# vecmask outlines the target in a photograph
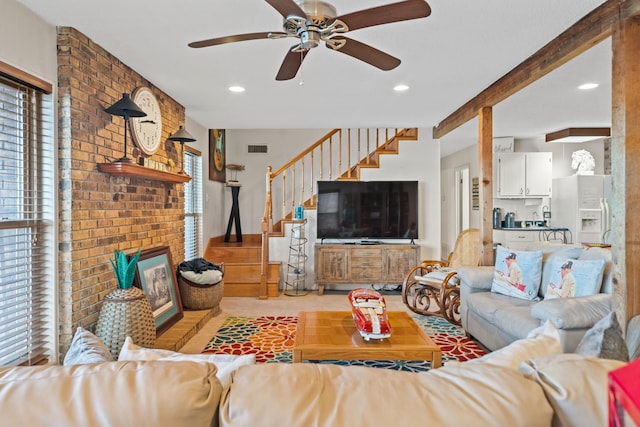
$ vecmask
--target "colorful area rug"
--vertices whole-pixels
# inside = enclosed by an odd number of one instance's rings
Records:
[[[236,355],[249,354],[256,354],[256,363],[291,363],[297,320],[297,316],[262,316],[258,317],[230,317],[226,319],[216,334],[204,348],[203,353],[228,354]],[[467,338],[463,329],[448,322],[442,318],[434,317],[415,316],[414,319],[442,350],[442,360],[444,365],[448,361],[465,361],[482,356],[485,352],[472,340]],[[318,362],[346,365],[359,365],[416,372],[429,370],[430,362],[424,361],[320,361]]]

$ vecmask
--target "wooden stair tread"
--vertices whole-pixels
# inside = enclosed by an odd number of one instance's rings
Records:
[[[220,237],[209,239],[204,258],[216,263],[225,262],[225,273],[224,278],[225,284],[223,296],[232,297],[259,297],[261,285],[261,270],[262,266],[261,259],[261,235],[243,235],[243,242],[226,242]],[[280,262],[273,261],[268,263],[267,280],[267,297],[277,297],[279,293],[280,273]]]

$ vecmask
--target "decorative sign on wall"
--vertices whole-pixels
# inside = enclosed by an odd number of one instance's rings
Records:
[[[213,181],[226,182],[225,153],[225,147],[226,143],[225,138],[225,129],[209,129],[209,179]]]
[[[479,179],[479,177],[472,178],[472,209],[475,210],[479,210]]]
[[[499,137],[497,138],[493,138],[493,153],[503,153],[514,152],[514,137]]]

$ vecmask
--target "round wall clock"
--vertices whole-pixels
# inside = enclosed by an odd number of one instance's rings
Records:
[[[147,87],[140,87],[135,89],[132,95],[132,101],[148,114],[146,117],[130,118],[131,126],[131,131],[134,142],[145,155],[152,155],[157,151],[161,144],[162,126],[162,119],[160,106],[153,92]]]

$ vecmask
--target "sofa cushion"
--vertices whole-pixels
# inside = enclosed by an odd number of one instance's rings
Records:
[[[53,425],[69,427],[104,426],[152,426],[156,427],[195,426],[209,427],[217,424],[216,414],[222,388],[215,375],[217,367],[209,363],[152,361],[148,362],[125,361],[68,366],[52,365],[45,366],[0,368],[0,402],[1,424],[9,426],[49,426]]]
[[[507,334],[515,339],[520,339],[524,338],[533,330],[541,326],[541,321],[531,316],[531,312],[530,307],[518,306],[506,307],[499,309],[496,313],[494,325],[499,329],[507,333]]]
[[[549,402],[554,409],[553,427],[595,427],[606,426],[608,422],[607,401],[607,378],[608,372],[623,366],[625,362],[583,356],[569,353],[565,353],[552,356],[544,356],[529,360],[520,365],[520,370],[524,376],[540,384],[546,395]]]
[[[457,271],[457,276],[459,277],[461,284],[466,286],[475,290],[489,290],[491,289],[494,272],[494,266],[478,266],[476,267],[459,267]]]
[[[589,328],[611,311],[611,295],[605,294],[598,294],[584,297],[545,299],[533,305],[531,309],[531,315],[536,318],[542,321],[551,320],[558,329],[570,329]]]
[[[529,311],[535,302],[527,300],[514,298],[501,294],[489,292],[481,292],[468,295],[466,302],[468,309],[474,312],[487,321],[494,324],[497,322],[498,312],[502,312],[504,310],[515,308],[522,308]]]
[[[97,363],[113,361],[113,357],[109,349],[100,338],[90,332],[79,326],[76,330],[69,349],[66,354],[62,364],[69,366],[79,364]]]
[[[422,276],[416,275],[414,278],[419,281],[429,283],[438,286],[442,284],[446,278],[450,273],[454,273],[458,270],[452,268],[444,267],[434,270]],[[459,279],[456,274],[449,279],[448,284],[451,286],[458,286],[459,282]]]
[[[552,271],[552,262],[555,258],[574,259],[578,259],[584,251],[583,246],[563,245],[552,245],[547,250],[543,249],[542,271],[541,284],[539,292],[539,297],[544,298]]]
[[[509,249],[502,246],[498,246],[496,252],[496,258],[494,276],[491,289],[492,292],[498,293],[518,298],[530,300],[537,299],[541,280],[542,255],[542,251],[518,251]]]
[[[552,355],[562,353],[562,344],[560,335],[558,331],[551,322],[547,322],[543,325],[534,329],[528,334],[526,338],[519,339],[500,349],[489,353],[479,358],[473,359],[465,363],[484,363],[491,364],[517,370],[522,362],[529,359],[545,355]]]
[[[616,315],[613,311],[599,321],[591,328],[587,331],[576,349],[576,353],[583,355],[623,361],[628,363],[629,359],[629,352],[623,336],[622,330]]]
[[[345,426],[400,426],[423,425],[442,426],[461,425],[549,427],[553,414],[541,388],[532,381],[525,379],[518,371],[489,364],[463,364],[447,366],[422,373],[414,373],[368,367],[302,363],[287,364],[273,363],[241,367],[234,376],[231,386],[224,392],[220,406],[220,424],[226,427],[267,426],[309,426],[322,427]]]
[[[551,272],[548,283],[542,285],[547,287],[545,299],[575,297],[593,295],[600,292],[603,275],[603,271],[605,263],[605,259],[581,260],[571,259],[567,258],[553,257],[551,260]]]
[[[223,388],[229,385],[232,373],[241,366],[255,364],[255,354],[243,355],[209,354],[188,354],[171,351],[169,350],[144,348],[134,344],[131,338],[127,337],[120,352],[118,361],[131,360],[136,360],[140,361],[145,360],[180,361],[191,361],[203,363],[214,363],[217,369],[216,375],[221,383]]]
[[[601,292],[609,294],[612,293],[613,287],[613,272],[612,253],[611,248],[589,247],[583,251],[578,259],[582,260],[605,259],[605,265],[603,273],[603,279],[601,288]]]

